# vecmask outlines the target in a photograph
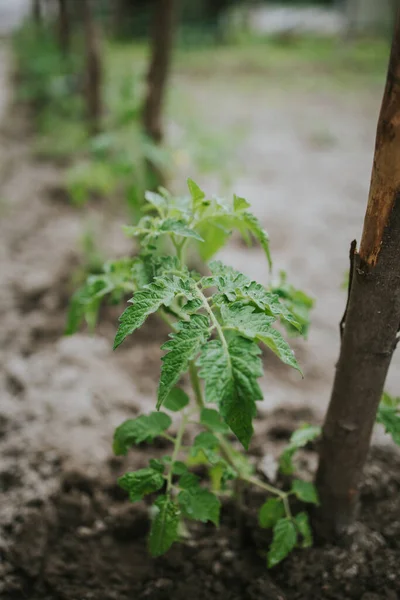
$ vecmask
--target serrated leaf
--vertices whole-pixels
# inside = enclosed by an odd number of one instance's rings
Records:
[[[259,513],[259,525],[263,528],[270,528],[274,526],[278,520],[285,516],[285,509],[282,500],[278,498],[269,498],[261,507]]]
[[[160,211],[161,213],[168,208],[168,205],[165,197],[164,197],[160,194],[150,191],[146,191],[145,194],[145,199]]]
[[[200,423],[204,426],[209,428],[218,433],[228,433],[229,429],[226,424],[222,421],[221,417],[217,410],[208,408],[202,408],[200,418]]]
[[[174,412],[178,412],[184,408],[189,404],[190,400],[187,394],[179,387],[176,387],[171,390],[163,404],[165,408]]]
[[[161,473],[164,473],[165,469],[165,465],[162,460],[156,459],[150,459],[149,463],[151,468]]]
[[[245,210],[250,207],[250,203],[246,200],[244,198],[240,197],[235,194],[234,197],[234,210],[237,211]]]
[[[384,394],[381,402],[378,408],[377,417],[376,419],[378,423],[384,426],[386,433],[390,434],[394,442],[398,445],[400,445],[400,423],[399,400],[400,399],[391,397],[389,394]]]
[[[241,302],[236,302],[229,305],[223,305],[221,308],[221,314],[224,324],[229,327],[236,329],[238,333],[246,337],[260,341],[266,345],[286,364],[293,367],[301,373],[301,371],[293,352],[289,345],[280,333],[270,325],[274,319],[265,315],[264,313],[256,312],[254,307],[246,305]]]
[[[263,249],[267,259],[270,269],[272,268],[272,261],[269,246],[269,238],[267,233],[262,227],[258,219],[251,213],[245,210],[242,214],[242,218],[244,225],[247,229],[260,244]]]
[[[214,278],[209,278],[209,284],[217,286],[220,293],[229,301],[233,302],[236,300],[251,304],[268,315],[277,318],[300,331],[302,330],[302,324],[298,322],[297,317],[290,312],[285,304],[281,302],[278,295],[269,291],[260,284],[251,280],[246,276],[233,268],[225,265],[219,261],[212,261],[210,264],[210,269],[213,274]]]
[[[301,480],[295,479],[292,483],[292,487],[291,491],[295,494],[298,499],[304,502],[311,503],[318,505],[319,503],[318,493],[316,488],[313,483]]]
[[[181,461],[175,461],[172,467],[172,473],[175,475],[181,475],[185,474],[188,470],[186,464]]]
[[[202,487],[193,487],[178,494],[178,501],[184,515],[191,519],[200,521],[204,523],[210,521],[217,525],[219,524],[220,502],[216,495]]]
[[[268,554],[268,567],[271,568],[281,562],[294,548],[297,542],[297,533],[296,528],[292,520],[288,518],[283,518],[276,523],[273,529],[273,539]]]
[[[193,210],[195,211],[202,202],[206,196],[204,191],[200,188],[196,182],[195,182],[190,178],[188,178],[187,181],[188,188],[193,201]]]
[[[305,424],[292,433],[288,447],[284,450],[279,459],[279,467],[282,473],[286,475],[290,475],[294,472],[293,457],[297,451],[299,449],[311,441],[315,440],[321,433],[321,427]]]
[[[293,459],[294,454],[296,453],[297,447],[287,447],[282,453],[279,458],[279,468],[281,472],[285,475],[289,475],[293,474],[294,470]]]
[[[293,335],[297,332],[293,329],[293,325],[305,338],[307,335],[310,323],[310,313],[314,305],[314,300],[304,292],[287,283],[287,276],[285,272],[281,270],[280,275],[280,281],[276,284],[272,286],[272,292],[278,295],[282,304],[286,306],[289,313],[295,317],[295,323],[290,323],[289,319],[282,318],[281,321],[286,328],[289,334]]]
[[[203,305],[202,299],[196,298],[192,299],[194,300],[190,300],[184,304],[181,308],[181,310],[187,314],[195,314]]]
[[[292,367],[302,374],[301,370],[296,359],[293,351],[280,332],[272,327],[270,327],[268,331],[261,332],[257,335],[257,339],[264,343],[268,347],[279,357],[282,362]]]
[[[190,489],[199,487],[200,478],[192,473],[188,472],[185,472],[180,478],[179,483],[179,487],[183,489]]]
[[[152,523],[150,532],[149,543],[150,552],[153,557],[157,557],[165,553],[178,538],[178,529],[180,518],[180,511],[177,505],[167,496],[160,496],[154,504],[159,510]]]
[[[170,417],[166,414],[162,412],[153,412],[148,415],[142,415],[135,419],[130,419],[126,421],[115,430],[113,447],[115,455],[125,455],[130,447],[135,444],[139,444],[143,442],[151,442],[154,438],[158,436],[171,426],[172,422]]]
[[[143,324],[149,315],[157,311],[161,306],[170,304],[176,294],[188,292],[189,286],[188,282],[181,278],[174,276],[169,277],[157,277],[153,282],[136,292],[130,301],[132,305],[128,307],[120,317],[120,324],[114,342],[114,350],[124,341],[127,336],[131,334]]]
[[[165,480],[163,476],[159,471],[152,468],[145,468],[134,472],[128,472],[118,479],[118,483],[120,487],[129,492],[129,496],[132,503],[142,499],[146,495],[157,491],[164,486]]]
[[[198,363],[201,368],[199,374],[205,381],[206,401],[218,403],[222,417],[247,450],[253,431],[252,421],[256,413],[255,402],[263,397],[257,380],[262,374],[262,364],[259,356],[261,351],[256,344],[250,340],[235,335],[229,340],[226,349],[220,340],[213,340],[205,345],[199,358]]]
[[[177,236],[196,239],[197,241],[204,242],[204,239],[193,229],[192,229],[181,219],[168,218],[164,220],[158,230],[163,233],[172,233]]]
[[[210,432],[202,432],[195,437],[193,444],[194,448],[211,449],[216,449],[219,445],[218,439]]]
[[[86,320],[90,330],[93,330],[96,324],[98,312],[102,298],[113,291],[114,287],[104,274],[99,276],[90,276],[85,284],[75,292],[71,299],[67,316],[67,321],[65,331],[65,335],[72,335],[77,331],[83,320]]]
[[[297,528],[303,539],[301,545],[302,548],[306,548],[312,546],[313,542],[312,530],[309,521],[308,514],[304,512],[300,512],[294,517],[294,521]]]
[[[303,447],[308,443],[318,438],[321,434],[321,427],[307,424],[304,424],[296,430],[293,433],[290,439],[290,444],[298,448]]]
[[[196,358],[201,348],[209,336],[209,323],[206,317],[202,315],[191,315],[189,321],[181,321],[176,324],[177,332],[170,335],[170,340],[163,345],[161,349],[167,351],[162,360],[162,365],[160,381],[158,389],[158,395],[157,408],[160,408],[170,392],[179,380],[182,374],[187,371],[190,361]]]

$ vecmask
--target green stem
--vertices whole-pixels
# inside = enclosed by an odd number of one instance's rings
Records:
[[[176,440],[177,439],[173,437],[166,433],[162,433],[161,436],[162,437],[172,443],[175,444]]]
[[[256,477],[251,476],[249,477],[244,477],[243,480],[254,485],[268,492],[278,496],[283,500],[287,498],[287,494],[276,488],[260,480]]]
[[[167,477],[167,493],[169,493],[172,487],[172,479],[174,463],[176,462],[179,453],[182,445],[182,441],[187,422],[187,418],[186,415],[183,415],[181,421],[178,431],[177,435],[174,441],[174,448],[171,460],[171,462]]]
[[[197,368],[194,361],[190,361],[189,366],[189,372],[191,384],[193,389],[197,405],[199,410],[203,409],[205,405],[202,392],[200,380],[198,374]]]
[[[228,358],[229,364],[230,366],[230,358],[228,346],[221,326],[209,305],[207,298],[197,286],[197,291],[200,299],[203,301],[203,305],[209,316],[211,321],[217,332]]]

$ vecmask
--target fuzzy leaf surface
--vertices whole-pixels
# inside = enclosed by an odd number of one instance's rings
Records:
[[[276,522],[285,516],[285,511],[283,503],[281,499],[277,498],[269,498],[261,507],[259,511],[259,525],[263,528],[270,528],[274,526]]]
[[[289,518],[283,518],[276,523],[273,529],[273,539],[268,554],[268,566],[269,568],[273,567],[282,561],[291,551],[295,546],[297,542],[297,532],[294,523]]]
[[[262,342],[266,345],[286,364],[301,372],[299,366],[292,350],[289,345],[280,333],[270,325],[274,319],[260,312],[256,312],[254,307],[246,305],[241,302],[236,302],[230,305],[223,305],[221,308],[221,314],[224,324],[229,327],[236,329],[237,332],[246,337],[252,339]]]
[[[152,523],[150,532],[149,543],[150,552],[153,557],[157,557],[165,553],[178,538],[178,529],[180,518],[180,511],[177,505],[167,496],[160,496],[154,504],[159,510]]]
[[[184,408],[189,404],[190,400],[187,394],[182,389],[178,387],[174,387],[170,392],[167,397],[163,404],[165,408],[174,412],[178,412]]]
[[[170,340],[163,345],[161,349],[167,352],[162,359],[162,365],[160,381],[158,389],[158,395],[157,408],[160,408],[170,392],[179,380],[182,374],[187,371],[190,361],[196,358],[201,348],[205,343],[209,336],[209,323],[207,318],[202,315],[190,315],[190,321],[181,321],[176,324],[177,332],[170,335]]]
[[[143,442],[150,442],[170,427],[172,423],[171,418],[166,414],[162,412],[153,412],[148,415],[142,415],[135,419],[129,419],[122,424],[115,430],[114,437],[113,447],[115,455],[126,455],[130,447],[135,444],[139,444]]]
[[[120,345],[128,335],[132,334],[135,330],[142,326],[149,315],[157,311],[161,306],[170,304],[175,295],[182,293],[190,295],[190,284],[188,281],[176,276],[169,277],[158,277],[151,283],[147,285],[134,294],[133,298],[130,300],[131,304],[120,317],[120,324],[114,342],[114,349]]]
[[[201,412],[200,419],[201,424],[218,433],[226,433],[230,430],[222,420],[217,410],[208,408],[203,408]]]
[[[262,364],[260,358],[260,349],[253,341],[237,336],[233,336],[225,348],[220,340],[213,340],[204,346],[198,362],[200,368],[199,375],[205,380],[205,391],[207,401],[217,403],[222,417],[247,450],[253,431],[252,421],[256,413],[256,407],[255,402],[262,399],[262,392],[256,380],[262,375]]]
[[[276,293],[272,293],[259,283],[251,280],[243,274],[229,266],[224,265],[221,261],[211,261],[210,268],[214,278],[204,278],[207,283],[216,285],[220,293],[230,302],[241,301],[251,304],[268,315],[280,320],[288,325],[301,331],[303,325],[298,322],[296,315],[292,314]]]
[[[304,502],[310,503],[318,505],[319,501],[317,489],[313,483],[301,480],[295,479],[292,483],[292,491],[298,499]]]
[[[144,468],[134,472],[128,472],[118,479],[118,483],[122,489],[128,491],[131,502],[135,502],[142,499],[146,495],[157,491],[162,488],[165,482],[163,475],[159,471],[152,468]]]
[[[210,521],[217,525],[219,524],[220,502],[216,495],[206,489],[196,486],[179,493],[178,500],[179,504],[184,515],[194,520],[200,521],[204,523]]]

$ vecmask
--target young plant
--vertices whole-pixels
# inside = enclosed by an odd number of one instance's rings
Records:
[[[282,282],[278,294],[218,261],[209,262],[209,274],[203,276],[187,268],[186,251],[189,243],[204,244],[211,255],[225,243],[232,229],[237,229],[249,243],[254,237],[263,247],[267,260],[271,264],[267,235],[243,198],[235,196],[231,206],[216,198],[209,199],[193,181],[188,180],[190,198],[175,198],[165,191],[145,194],[152,214],[146,214],[135,227],[127,227],[126,232],[139,240],[142,250],[136,258],[107,269],[104,274],[91,278],[81,297],[75,298],[69,324],[69,333],[76,329],[83,314],[79,307],[85,307],[90,316],[106,293],[134,291],[130,306],[122,314],[114,345],[115,349],[152,314],[157,313],[168,325],[171,332],[165,344],[155,412],[125,421],[114,433],[114,453],[124,456],[133,445],[152,442],[158,435],[171,442],[171,453],[160,459],[151,459],[148,467],[123,475],[118,481],[134,503],[149,494],[156,494],[149,544],[151,555],[160,556],[179,538],[183,519],[219,524],[221,496],[233,494],[236,480],[265,491],[265,503],[259,508],[260,527],[273,528],[273,538],[268,553],[268,566],[277,565],[295,546],[306,547],[313,541],[306,511],[292,514],[290,500],[293,496],[305,503],[318,504],[317,493],[312,483],[295,478],[287,491],[274,486],[260,478],[246,456],[238,448],[237,441],[247,452],[253,433],[253,420],[256,414],[256,403],[264,397],[257,381],[264,374],[260,347],[267,346],[287,365],[301,372],[293,351],[274,324],[279,321],[300,332],[307,329],[306,310],[312,301]],[[292,459],[296,451],[319,435],[319,428],[306,425],[294,434],[280,461],[281,470],[286,474],[294,471]],[[171,255],[163,256],[157,252],[161,240],[166,238],[172,247]],[[205,482],[191,470],[199,464],[205,465],[208,475]],[[176,435],[168,431],[172,425],[171,413],[179,415]],[[190,394],[179,385],[185,373],[189,374]],[[305,308],[297,314],[290,309],[302,302]],[[189,437],[194,429],[197,435],[189,442]],[[112,279],[112,273],[126,274]]]

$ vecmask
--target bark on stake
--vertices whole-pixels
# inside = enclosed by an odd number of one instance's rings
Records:
[[[345,533],[354,518],[361,475],[367,456],[377,411],[394,348],[400,321],[400,12],[396,22],[386,85],[378,124],[370,190],[359,252],[354,254],[352,282],[344,325],[339,359],[330,403],[326,417],[320,449],[320,460],[316,480],[322,505],[316,514],[315,525],[318,533],[329,540]]]

